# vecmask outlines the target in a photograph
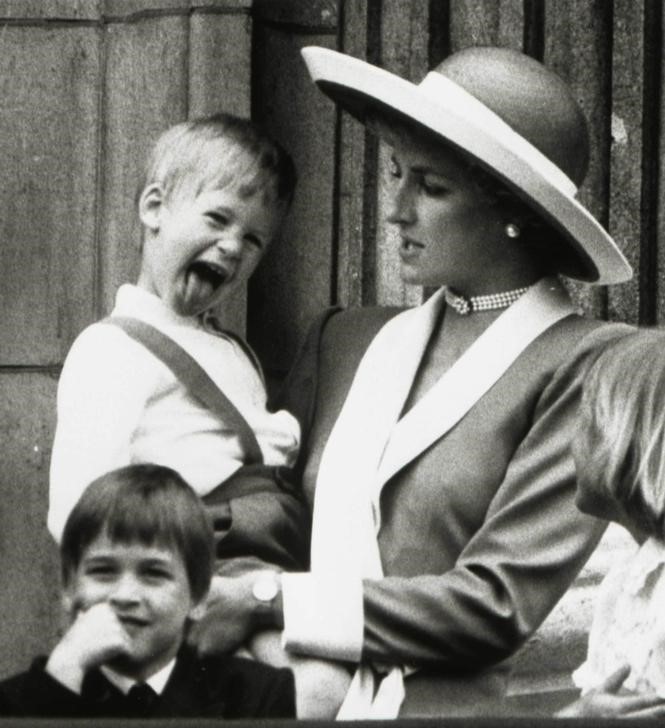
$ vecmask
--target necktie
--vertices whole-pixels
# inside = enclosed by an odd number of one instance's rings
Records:
[[[127,715],[145,716],[149,713],[157,697],[155,691],[148,685],[144,683],[138,683],[133,685],[125,697],[125,704]]]

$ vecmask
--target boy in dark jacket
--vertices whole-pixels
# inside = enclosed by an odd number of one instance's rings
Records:
[[[28,671],[0,683],[0,715],[43,717],[221,717],[228,718],[295,717],[295,693],[292,672],[233,657],[200,658],[183,643],[187,625],[204,603],[210,584],[214,559],[212,530],[202,505],[195,493],[176,472],[161,465],[130,465],[101,476],[88,487],[67,520],[61,544],[64,603],[70,617],[70,626],[48,657],[37,658]]]

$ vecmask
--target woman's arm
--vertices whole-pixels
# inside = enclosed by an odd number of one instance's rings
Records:
[[[580,336],[567,336],[566,343],[577,345],[565,364],[548,376],[531,415],[531,427],[511,458],[486,513],[484,521],[462,550],[453,567],[444,572],[366,580],[355,589],[347,583],[336,584],[333,575],[323,575],[329,583],[321,590],[321,576],[285,575],[284,608],[277,604],[265,622],[249,627],[247,634],[260,628],[279,627],[286,620],[286,648],[290,652],[339,661],[364,658],[390,663],[477,668],[496,662],[513,653],[535,630],[568,587],[598,541],[605,524],[578,513],[574,503],[575,487],[574,465],[569,452],[582,380],[595,348],[605,341],[628,332],[630,327],[604,326],[589,334],[586,328]],[[339,636],[349,621],[359,622],[362,628],[356,633]],[[299,613],[304,604],[311,619],[302,620]],[[302,588],[291,590],[289,580],[300,581]],[[339,617],[357,612],[357,621]],[[253,611],[252,601],[243,608]],[[549,353],[559,359],[561,351]]]
[[[574,429],[581,384],[594,348],[605,340],[627,332],[628,327],[604,327],[581,342],[567,362],[556,371],[542,391],[534,411],[531,428],[515,452],[480,527],[461,552],[454,567],[442,574],[395,576],[363,582],[362,599],[364,633],[356,649],[365,659],[418,665],[482,667],[511,655],[537,628],[573,580],[595,546],[605,525],[578,512],[574,504],[575,476],[569,445]],[[309,611],[319,615],[309,634],[302,634],[297,613],[304,591],[298,588],[298,599],[285,599],[286,622],[297,625],[297,635],[287,635],[287,649],[331,659],[345,659],[353,651],[352,639],[345,644],[327,639],[336,615],[344,611],[343,600],[329,598],[336,588],[329,589],[325,599],[316,602],[318,588],[312,583]]]
[[[201,620],[193,624],[188,638],[201,654],[231,653],[241,648],[248,651],[253,658],[277,667],[288,667],[293,671],[296,687],[297,716],[301,718],[320,719],[334,719],[343,700],[351,680],[350,671],[342,664],[329,661],[290,654],[283,649],[280,629],[272,628],[281,626],[281,595],[280,591],[271,603],[263,603],[254,596],[255,583],[267,573],[263,571],[243,574],[232,578],[214,577],[206,612]],[[278,585],[281,577],[275,572],[274,577]]]

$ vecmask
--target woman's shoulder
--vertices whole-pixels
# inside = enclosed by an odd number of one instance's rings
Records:
[[[609,322],[580,315],[571,315],[561,320],[551,327],[540,338],[539,344],[559,354],[560,363],[564,363],[581,358],[585,358],[592,352],[599,350],[606,344],[616,339],[635,332],[637,328],[628,324],[616,322]]]
[[[384,325],[398,314],[405,310],[405,307],[389,306],[370,306],[366,307],[343,309],[339,308],[335,310],[326,323],[323,336],[329,341],[339,339],[350,339],[369,342]]]

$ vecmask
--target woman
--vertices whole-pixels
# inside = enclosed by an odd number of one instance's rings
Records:
[[[309,48],[303,52],[311,75],[322,90],[360,120],[373,126],[392,148],[393,199],[389,219],[400,231],[401,276],[405,282],[440,288],[423,306],[399,313],[385,309],[350,310],[331,317],[316,345],[317,400],[303,455],[305,491],[313,502],[311,572],[270,579],[265,574],[229,585],[218,609],[244,615],[223,628],[213,609],[201,627],[208,649],[261,626],[282,627],[286,652],[348,664],[353,678],[339,717],[379,717],[487,713],[504,688],[506,668],[500,664],[533,633],[575,577],[599,538],[603,525],[575,510],[574,466],[568,450],[581,381],[597,345],[631,329],[586,319],[577,314],[556,273],[600,285],[628,280],[632,271],[611,239],[573,197],[587,170],[588,136],[584,116],[564,83],[535,60],[509,49],[473,48],[453,54],[417,86],[361,61],[325,49]],[[311,374],[312,357],[305,354],[289,379],[294,410]]]

